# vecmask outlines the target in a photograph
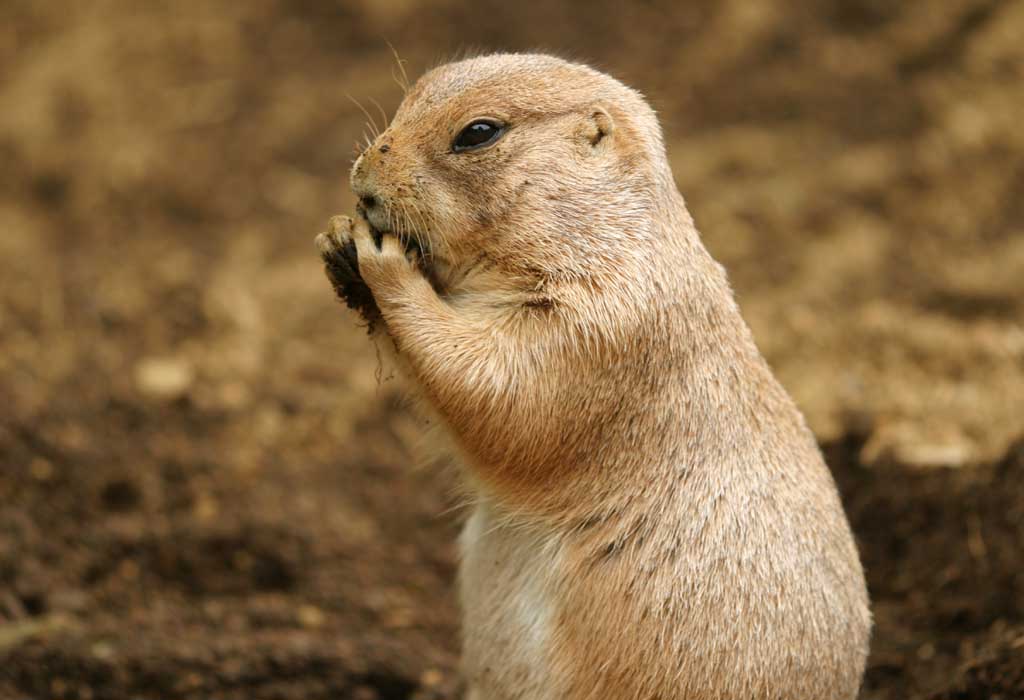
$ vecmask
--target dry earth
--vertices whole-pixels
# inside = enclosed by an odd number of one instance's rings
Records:
[[[1024,291],[1024,2],[967,0],[764,2],[450,2],[43,3],[7,0],[0,13],[0,698],[454,698],[457,616],[451,591],[459,514],[447,480],[431,465],[415,469],[418,428],[352,317],[333,300],[311,242],[330,215],[352,208],[345,175],[365,118],[347,97],[393,110],[400,98],[390,40],[413,73],[463,50],[544,48],[591,61],[648,93],[663,119],[676,176],[712,251],[727,267],[760,345],[811,421],[835,471],[864,553],[878,622],[863,698],[1024,698],[1024,444]]]

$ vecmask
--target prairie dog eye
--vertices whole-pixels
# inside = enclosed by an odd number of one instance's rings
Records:
[[[496,141],[505,132],[505,125],[493,119],[477,119],[468,124],[456,137],[452,145],[452,150],[457,153],[484,147]]]

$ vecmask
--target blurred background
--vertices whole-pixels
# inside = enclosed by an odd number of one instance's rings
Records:
[[[676,178],[712,253],[725,264],[762,350],[807,415],[840,485],[867,567],[877,624],[863,698],[1024,698],[1024,442],[1024,103],[1024,1],[908,0],[549,2],[410,0],[50,3],[4,0],[0,16],[0,698],[355,698],[359,700],[456,697],[457,613],[453,598],[454,549],[460,517],[448,478],[436,467],[417,468],[418,423],[401,402],[399,381],[379,374],[376,353],[351,314],[334,300],[311,241],[331,215],[353,209],[346,175],[367,119],[348,97],[392,113],[401,98],[393,44],[411,76],[464,51],[542,49],[593,63],[644,92],[660,113]]]

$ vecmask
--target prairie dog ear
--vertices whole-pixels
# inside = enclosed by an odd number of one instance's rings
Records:
[[[606,138],[612,135],[614,128],[614,122],[608,111],[600,105],[595,105],[585,117],[578,131],[579,137],[584,140],[592,147],[596,147]]]

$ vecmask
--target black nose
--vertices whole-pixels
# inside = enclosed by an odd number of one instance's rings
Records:
[[[374,207],[377,203],[375,197],[371,195],[360,196],[359,202],[362,207],[366,209],[370,209]]]

